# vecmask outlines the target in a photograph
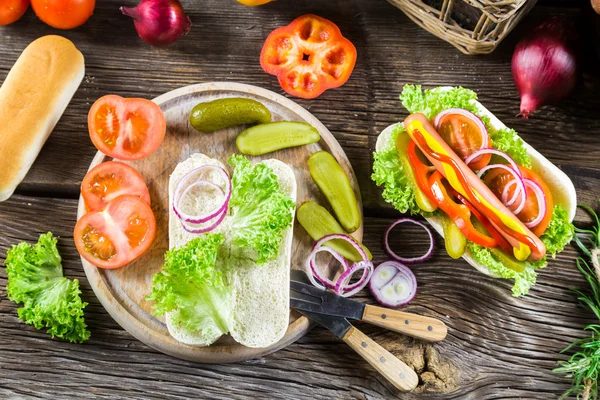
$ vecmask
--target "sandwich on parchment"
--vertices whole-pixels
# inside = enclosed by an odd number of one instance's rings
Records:
[[[176,167],[171,176],[169,186],[170,207],[169,222],[169,251],[166,256],[163,271],[155,276],[151,298],[156,302],[155,308],[159,315],[164,311],[169,332],[176,340],[189,345],[208,346],[227,332],[240,344],[250,347],[262,348],[273,344],[283,337],[289,324],[289,277],[296,195],[296,181],[292,169],[283,162],[272,159],[253,165],[243,156],[232,156],[228,161],[233,168],[231,175],[232,185],[228,211],[222,222],[213,230],[200,234],[190,233],[184,229],[180,219],[174,212],[173,201],[178,182],[188,173],[204,165],[212,165],[227,169],[221,162],[201,154],[194,154]],[[184,200],[190,204],[181,205],[188,211],[200,214],[216,209],[222,201],[222,193],[204,189],[201,197],[187,196]],[[226,186],[222,176],[215,171],[203,177],[221,186]],[[178,284],[183,280],[191,281],[192,285],[184,284]],[[191,259],[185,268],[179,268]]]
[[[482,273],[494,277],[514,280],[513,295],[525,295],[536,282],[536,270],[546,266],[548,257],[554,257],[571,241],[574,231],[572,223],[577,203],[574,185],[561,170],[520,138],[514,130],[508,128],[478,102],[473,91],[462,88],[443,87],[422,91],[420,86],[406,85],[400,97],[403,105],[411,114],[403,122],[388,127],[379,135],[376,146],[372,179],[383,188],[383,198],[401,212],[423,215],[445,240],[446,251],[454,258],[462,257]]]

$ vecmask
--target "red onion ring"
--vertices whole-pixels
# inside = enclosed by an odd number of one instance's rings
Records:
[[[392,223],[387,229],[384,235],[384,245],[386,253],[392,258],[399,261],[407,263],[417,263],[425,261],[433,255],[434,245],[435,244],[434,237],[431,230],[428,226],[421,222],[410,218],[401,218]],[[399,256],[392,251],[389,245],[389,234],[393,228],[402,223],[411,223],[417,225],[421,227],[425,230],[428,235],[430,240],[430,244],[429,248],[426,253],[422,256],[409,258]]]
[[[313,285],[320,288],[324,290],[325,288],[332,289],[336,289],[336,284],[339,280],[339,279],[335,282],[332,281],[321,275],[317,268],[315,260],[318,253],[324,251],[330,253],[333,257],[339,261],[345,271],[349,269],[346,259],[342,256],[336,251],[328,247],[322,246],[317,248],[313,248],[308,258],[308,263],[307,268],[310,272],[307,274]],[[315,283],[314,278],[320,282],[320,285]]]
[[[441,124],[442,119],[446,116],[452,114],[457,114],[461,115],[465,117],[474,123],[479,129],[482,135],[482,143],[481,147],[479,151],[487,149],[489,145],[489,136],[488,131],[484,123],[478,116],[471,112],[465,109],[459,108],[451,108],[440,112],[436,115],[434,119],[433,124],[436,130],[439,131]],[[467,165],[476,158],[479,156],[471,158],[473,155],[466,158],[471,159],[468,163],[465,159],[465,162]]]
[[[362,290],[368,283],[373,273],[373,263],[369,261],[362,261],[353,264],[351,267],[342,273],[336,282],[334,290],[335,293],[344,297],[350,297]],[[363,275],[358,281],[352,284],[348,284],[353,274],[362,269],[363,271]]]
[[[193,223],[186,222],[182,220],[179,221],[182,225],[183,229],[190,233],[196,234],[200,234],[208,232],[214,230],[217,226],[221,224],[227,214],[227,210],[225,207],[221,213],[221,214],[217,216],[215,221],[208,226],[204,227],[195,227]]]
[[[487,154],[497,155],[505,159],[511,166],[515,171],[518,176],[521,177],[521,173],[516,162],[507,154],[499,150],[491,148],[483,148],[477,151],[476,151],[470,155],[464,160],[465,164],[469,165],[473,161],[480,156]],[[496,165],[498,164],[493,164]]]
[[[336,239],[341,239],[346,241],[350,243],[358,252],[362,258],[366,261],[368,260],[368,256],[364,250],[360,245],[357,240],[350,236],[345,234],[330,234],[332,235],[327,235],[323,237],[315,242],[312,248],[313,252],[317,248],[321,247],[325,243],[331,240]]]
[[[546,201],[545,194],[542,188],[534,181],[527,178],[523,178],[524,182],[526,186],[531,188],[534,192],[536,194],[536,198],[538,202],[538,208],[539,212],[535,219],[529,222],[524,223],[527,228],[532,228],[539,224],[543,219],[547,211],[546,208]]]
[[[417,283],[416,278],[412,272],[407,266],[395,261],[387,261],[376,267],[369,284],[369,289],[379,304],[389,307],[397,307],[408,303],[415,297],[417,290]],[[390,298],[382,290],[390,284],[394,283],[394,280],[404,282],[409,290],[407,295],[395,298]],[[391,267],[395,268],[397,272],[388,279],[382,281],[376,277],[385,267]],[[398,295],[396,288],[394,286],[392,295]]]
[[[517,195],[518,197],[518,193],[523,193],[520,204],[513,213],[518,214],[522,210],[525,205],[526,201],[526,194],[525,187],[523,182],[523,178],[512,168],[505,164],[492,164],[486,166],[480,170],[477,174],[478,177],[481,178],[483,174],[489,170],[497,168],[503,169],[510,173],[514,178],[516,182],[517,186],[515,193],[511,199],[511,201],[506,202],[505,206],[510,207],[516,200]]]
[[[198,224],[207,222],[215,218],[219,217],[222,212],[227,209],[231,194],[231,180],[227,172],[221,167],[213,165],[204,165],[189,172],[180,179],[176,186],[174,193],[173,209],[175,213],[182,222],[186,222]],[[217,171],[224,179],[226,183],[226,186],[224,190],[222,189],[225,196],[223,203],[213,211],[202,215],[190,215],[182,211],[180,207],[181,198],[189,191],[189,188],[192,184],[188,182],[196,176],[207,170]],[[194,182],[210,182],[205,179],[198,179]]]

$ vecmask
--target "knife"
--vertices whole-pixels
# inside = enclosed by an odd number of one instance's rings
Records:
[[[412,391],[418,384],[418,377],[416,373],[402,361],[386,350],[355,327],[351,325],[347,319],[343,317],[320,314],[298,309],[300,313],[328,329],[346,343],[390,382],[398,389],[402,391]]]
[[[447,336],[447,326],[438,319],[376,306],[368,305],[345,298],[328,291],[319,289],[310,284],[308,277],[304,271],[291,270],[291,306],[297,310],[363,321],[390,330],[430,342],[442,341]]]

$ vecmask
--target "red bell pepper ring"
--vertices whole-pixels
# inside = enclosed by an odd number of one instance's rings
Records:
[[[476,230],[471,221],[471,212],[466,205],[457,203],[451,198],[442,180],[443,176],[439,171],[435,171],[429,178],[429,182],[431,189],[433,195],[439,208],[445,212],[449,217],[453,219],[459,229],[468,240],[487,248],[493,248],[498,246],[497,241],[492,237],[486,236]]]
[[[267,38],[261,51],[260,62],[264,71],[278,77],[282,89],[291,95],[308,99],[317,97],[322,94],[325,90],[343,85],[349,78],[353,70],[357,56],[356,49],[352,43],[342,35],[340,30],[333,22],[315,15],[308,14],[297,18],[289,25],[275,29]]]
[[[452,188],[450,188],[453,195],[462,203],[467,206],[474,216],[481,222],[492,237],[496,240],[498,245],[508,254],[512,254],[512,247],[510,244],[482,214],[467,200],[462,195]]]

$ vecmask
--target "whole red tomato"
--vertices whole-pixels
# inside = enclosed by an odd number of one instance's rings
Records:
[[[79,26],[86,22],[93,12],[95,5],[95,0],[31,0],[32,7],[38,17],[47,24],[55,28],[62,29],[71,29]]]
[[[29,0],[0,0],[0,26],[8,25],[20,19],[29,7]]]

